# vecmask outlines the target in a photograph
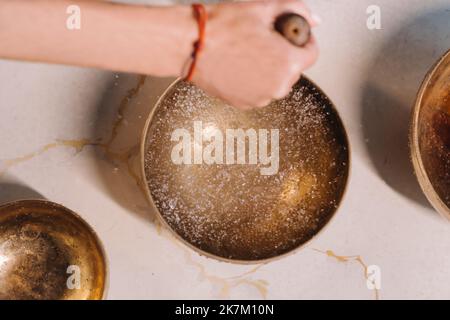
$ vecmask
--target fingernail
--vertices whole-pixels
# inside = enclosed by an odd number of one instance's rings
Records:
[[[321,17],[316,14],[312,14],[311,17],[311,18],[314,22],[316,25],[320,25],[322,22],[322,21]]]

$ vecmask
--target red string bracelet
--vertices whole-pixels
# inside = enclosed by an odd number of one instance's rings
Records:
[[[199,52],[201,51],[204,45],[205,32],[205,28],[207,19],[207,13],[204,5],[200,4],[193,4],[192,6],[195,18],[197,22],[198,26],[198,40],[194,44],[194,49],[191,56],[192,60],[191,64],[188,71],[187,75],[184,79],[191,82],[195,69]]]

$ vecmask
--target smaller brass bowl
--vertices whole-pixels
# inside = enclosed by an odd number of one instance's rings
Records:
[[[448,51],[433,67],[426,76],[418,93],[412,116],[410,143],[411,155],[415,172],[422,189],[432,206],[443,216],[450,220],[450,51]]]
[[[0,300],[98,300],[105,297],[107,268],[103,249],[94,231],[76,214],[63,206],[44,200],[22,200],[0,206]]]

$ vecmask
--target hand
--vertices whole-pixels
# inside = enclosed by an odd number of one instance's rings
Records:
[[[234,106],[243,109],[265,106],[273,99],[278,99],[287,95],[292,87],[298,80],[302,72],[316,61],[318,54],[318,50],[314,37],[303,47],[299,48],[293,45],[281,35],[275,31],[273,25],[278,15],[288,12],[296,13],[304,16],[313,28],[317,23],[304,4],[298,0],[274,0],[268,1],[225,3],[207,6],[208,15],[204,48],[199,54],[193,82],[210,94],[219,97]]]

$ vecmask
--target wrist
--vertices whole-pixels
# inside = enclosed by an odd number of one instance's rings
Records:
[[[190,62],[192,53],[194,48],[194,44],[198,37],[198,26],[194,16],[191,6],[175,6],[171,7],[149,8],[149,27],[148,34],[155,35],[148,38],[150,42],[156,39],[155,43],[149,43],[149,52],[156,50],[165,51],[160,54],[149,54],[149,59],[156,59],[156,57],[161,57],[151,69],[148,73],[160,76],[173,76],[177,77],[182,76]]]

